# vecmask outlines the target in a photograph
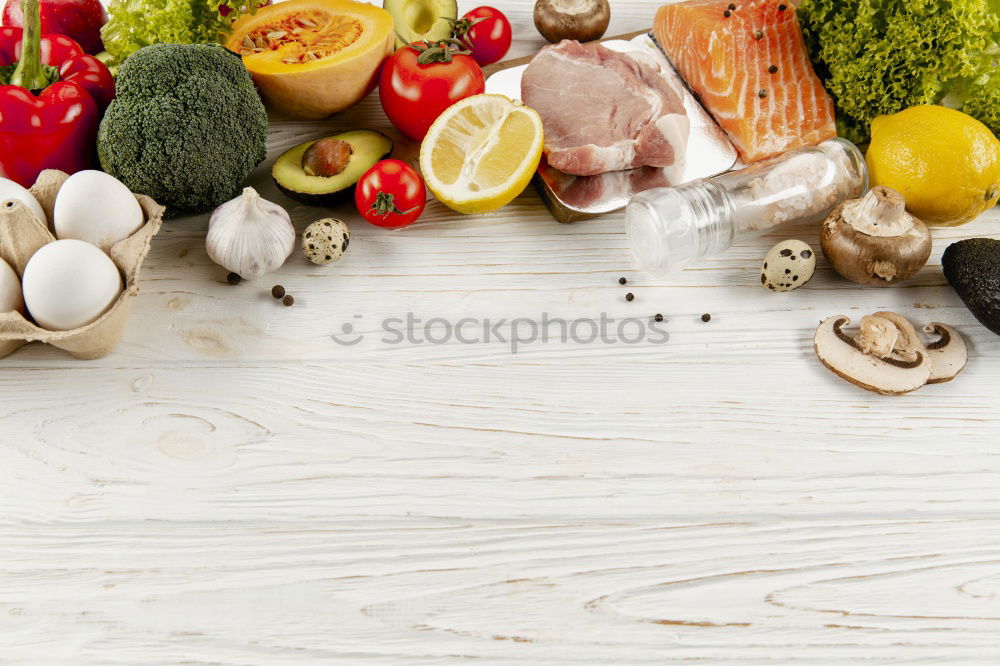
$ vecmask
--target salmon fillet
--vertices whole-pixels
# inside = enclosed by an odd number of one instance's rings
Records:
[[[834,104],[813,69],[806,50],[792,0],[689,0],[660,7],[654,21],[654,35],[671,62],[719,125],[725,130],[745,161],[755,161],[804,145],[813,145],[836,135]]]

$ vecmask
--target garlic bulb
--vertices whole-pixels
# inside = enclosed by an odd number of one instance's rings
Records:
[[[288,214],[281,206],[265,200],[251,187],[246,187],[241,196],[219,206],[213,213],[210,219],[206,242],[207,255],[216,263],[246,279],[252,279],[277,269],[283,264],[294,248],[296,235]]]

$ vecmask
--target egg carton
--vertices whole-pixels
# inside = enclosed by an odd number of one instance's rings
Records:
[[[65,331],[53,331],[40,328],[19,312],[0,313],[0,359],[29,342],[42,342],[63,349],[79,359],[95,359],[109,354],[121,339],[134,297],[137,293],[140,268],[149,250],[151,240],[159,230],[165,209],[148,196],[135,195],[144,213],[146,223],[130,236],[116,243],[110,248],[109,255],[124,278],[124,289],[115,302],[101,317],[85,326]],[[19,200],[0,202],[0,256],[21,276],[29,259],[39,247],[56,239],[48,228]],[[48,170],[41,172],[31,191],[51,221],[56,194],[69,176],[65,172]]]

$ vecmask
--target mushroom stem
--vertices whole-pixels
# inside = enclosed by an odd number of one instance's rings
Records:
[[[887,237],[904,235],[913,227],[913,218],[906,213],[904,197],[894,189],[882,186],[875,186],[863,198],[844,207],[843,214],[846,221],[857,230],[872,236]]]
[[[875,315],[865,315],[859,323],[859,331],[854,338],[860,351],[866,354],[881,357],[888,357],[892,352],[899,336],[899,330],[892,322],[885,318]]]
[[[874,314],[873,316],[887,320],[893,324],[897,330],[898,336],[894,344],[893,353],[895,357],[908,361],[918,360],[922,354],[926,352],[925,346],[915,328],[909,320],[898,313],[882,311]]]

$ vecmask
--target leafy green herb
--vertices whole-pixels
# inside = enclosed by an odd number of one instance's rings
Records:
[[[111,0],[108,8],[109,20],[101,32],[105,47],[117,64],[139,49],[156,43],[180,43],[184,44],[216,42],[223,40],[231,31],[232,22],[248,13],[253,13],[267,0]]]
[[[871,121],[878,115],[894,113],[915,105],[941,103],[968,113],[1000,134],[1000,70],[997,57],[1000,52],[1000,0],[804,0],[796,9],[816,70],[836,102],[841,134],[858,142],[868,137]]]

